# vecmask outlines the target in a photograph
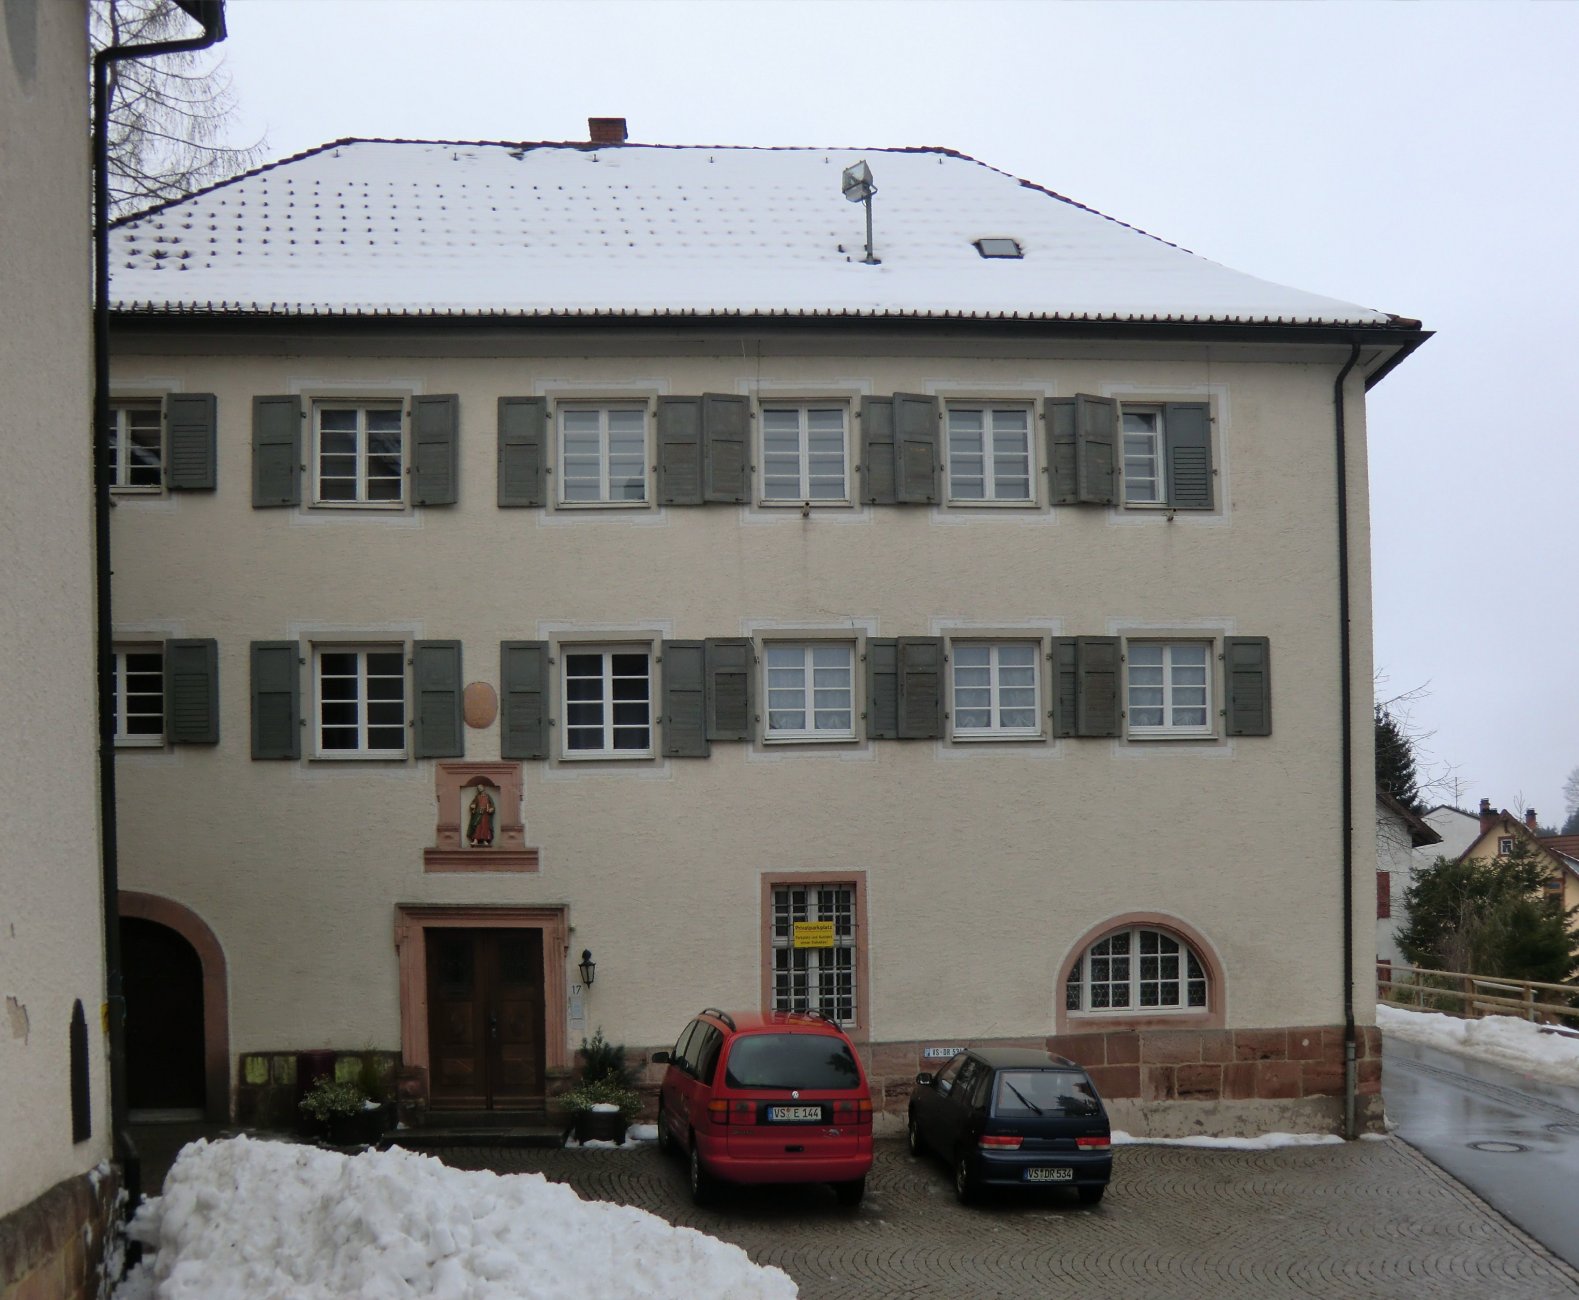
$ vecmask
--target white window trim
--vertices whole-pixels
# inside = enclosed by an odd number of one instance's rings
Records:
[[[951,508],[976,509],[1041,509],[1039,484],[1043,477],[1038,451],[1042,436],[1037,402],[1027,399],[1005,398],[995,399],[958,397],[942,399],[942,456],[946,504]],[[993,456],[989,449],[991,432],[990,417],[993,410],[1023,409],[1027,418],[1027,460],[1028,496],[1021,498],[1000,498],[995,496],[995,477],[991,471]],[[983,487],[985,495],[981,498],[955,497],[953,484],[950,418],[956,409],[976,409],[983,412]]]
[[[652,398],[640,395],[628,397],[551,398],[550,415],[552,445],[548,452],[550,459],[549,475],[554,481],[552,490],[555,510],[568,512],[619,510],[652,511],[655,507],[655,404]],[[564,451],[562,412],[575,409],[606,412],[611,409],[641,410],[643,417],[643,499],[636,501],[603,499],[575,501],[565,499]],[[608,487],[607,418],[600,422],[600,473],[601,485],[606,494]]]
[[[1065,1000],[1066,1015],[1073,1017],[1106,1017],[1199,1016],[1210,1011],[1212,995],[1211,980],[1206,963],[1185,937],[1157,925],[1140,924],[1120,927],[1100,935],[1080,952],[1077,969],[1080,976],[1080,1008],[1069,1008]],[[1143,930],[1156,933],[1180,945],[1180,1004],[1149,1006],[1138,1003],[1141,955],[1138,937]],[[1090,1006],[1092,983],[1090,973],[1091,951],[1100,943],[1126,932],[1132,936],[1131,949],[1127,956],[1130,963],[1129,983],[1131,1002],[1125,1006],[1095,1007]],[[1193,954],[1205,985],[1205,999],[1201,1005],[1189,1005],[1189,958]],[[1059,998],[1067,1000],[1067,985],[1058,991]]]
[[[347,396],[327,394],[305,396],[310,426],[311,453],[306,472],[311,484],[311,508],[329,511],[369,511],[385,513],[406,511],[410,505],[411,492],[412,440],[410,413],[411,395],[403,393],[381,396]],[[353,500],[326,500],[321,498],[321,439],[320,412],[326,409],[356,409],[360,414],[357,435],[357,492],[365,494],[367,461],[365,413],[369,408],[396,408],[400,415],[400,495],[398,499],[385,501]]]
[[[315,639],[310,642],[311,712],[308,722],[311,732],[310,756],[314,761],[335,762],[403,761],[410,757],[413,720],[413,697],[411,671],[412,643],[406,639],[391,640],[363,639],[351,640]],[[403,683],[403,747],[399,750],[326,750],[322,744],[322,674],[320,660],[322,653],[353,652],[363,656],[369,653],[400,653]],[[364,736],[366,728],[365,657],[359,668],[360,729]]]
[[[756,428],[754,454],[757,465],[756,484],[757,505],[770,509],[812,509],[849,508],[855,504],[852,492],[854,420],[851,401],[845,397],[811,398],[758,396],[756,404]],[[843,417],[842,496],[824,498],[798,497],[768,497],[767,490],[766,416],[769,409],[799,411],[801,418],[799,461],[800,488],[809,488],[809,432],[805,426],[806,413],[812,409],[839,409]]]
[[[766,746],[835,744],[847,745],[860,740],[859,724],[864,706],[862,665],[864,646],[860,637],[847,633],[834,635],[786,632],[769,636],[759,636],[754,647],[758,662],[758,709],[761,719],[761,741]],[[851,674],[850,697],[851,726],[848,731],[833,732],[802,729],[791,731],[773,731],[770,723],[768,650],[775,647],[798,646],[808,648],[839,644],[849,649]],[[814,688],[809,677],[803,690],[802,703],[810,703],[810,695]]]
[[[947,641],[947,691],[950,738],[961,743],[1025,742],[1044,740],[1047,734],[1048,695],[1047,644],[1039,635],[950,634]],[[959,709],[955,699],[956,646],[988,646],[994,650],[1010,644],[1031,646],[1032,655],[1035,725],[1029,728],[1004,728],[993,726],[982,729],[963,729],[957,723]],[[992,712],[998,713],[997,653],[992,656],[991,670]]]
[[[111,487],[112,494],[131,496],[163,496],[169,489],[168,425],[163,398],[154,396],[140,397],[111,397],[110,413],[115,425],[115,451]],[[130,461],[127,423],[123,416],[131,409],[156,412],[159,437],[159,483],[155,485],[135,485],[122,481],[129,475]]]
[[[605,641],[557,641],[552,644],[557,709],[553,713],[553,729],[559,733],[557,756],[560,761],[571,763],[644,761],[656,758],[660,709],[659,655],[656,643],[650,639]],[[595,653],[605,656],[621,653],[645,653],[648,664],[648,746],[643,750],[623,749],[574,750],[570,748],[569,702],[566,681],[569,654]],[[612,729],[612,698],[609,692],[608,664],[605,658],[603,702],[607,710],[604,726],[606,734]]]
[[[163,642],[151,642],[117,641],[113,647],[115,683],[114,747],[118,749],[148,749],[165,747],[166,741],[164,718],[166,711],[165,689],[166,683]],[[127,682],[126,656],[139,653],[159,653],[161,662],[160,675],[160,732],[156,735],[129,735],[126,724]]]
[[[1123,644],[1122,704],[1125,738],[1136,740],[1186,740],[1219,739],[1218,723],[1221,691],[1217,666],[1220,654],[1221,639],[1209,636],[1181,634],[1164,635],[1125,636]],[[1171,654],[1164,654],[1163,707],[1165,722],[1159,726],[1137,726],[1131,719],[1130,675],[1132,646],[1160,645],[1169,648],[1180,644],[1199,645],[1206,650],[1205,683],[1206,692],[1205,707],[1206,721],[1200,728],[1173,727],[1165,721],[1171,713]]]

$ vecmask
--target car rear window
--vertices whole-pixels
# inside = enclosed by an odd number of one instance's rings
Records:
[[[847,1042],[831,1034],[754,1034],[737,1037],[730,1050],[725,1080],[730,1087],[814,1090],[851,1089],[860,1086],[859,1069]]]
[[[997,1077],[994,1113],[1000,1116],[1035,1116],[1039,1113],[1045,1115],[1074,1116],[1099,1114],[1100,1104],[1092,1087],[1084,1075],[1070,1070],[1002,1070]]]

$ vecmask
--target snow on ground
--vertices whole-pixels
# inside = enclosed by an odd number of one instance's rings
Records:
[[[581,1200],[573,1191],[535,1174],[508,1175],[452,1169],[430,1157],[397,1149],[348,1156],[307,1146],[240,1137],[188,1145],[167,1175],[164,1196],[146,1201],[129,1232],[153,1251],[116,1292],[116,1300],[531,1300],[543,1297],[632,1295],[679,1300],[794,1300],[798,1288],[782,1270],[753,1264],[743,1250],[633,1208]]]
[[[1114,1130],[1111,1135],[1114,1146],[1133,1144],[1183,1146],[1188,1147],[1235,1150],[1263,1150],[1284,1147],[1321,1145],[1344,1142],[1342,1137],[1332,1134],[1272,1132],[1255,1137],[1220,1137],[1201,1135],[1167,1139],[1160,1138],[1136,1137],[1122,1130]]]
[[[1384,1032],[1413,1042],[1490,1061],[1542,1079],[1579,1087],[1579,1040],[1554,1033],[1541,1033],[1538,1026],[1514,1017],[1492,1016],[1474,1020],[1377,1004],[1377,1022]]]

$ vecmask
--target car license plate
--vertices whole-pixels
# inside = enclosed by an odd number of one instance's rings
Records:
[[[815,1106],[769,1106],[768,1111],[769,1122],[788,1122],[817,1121],[822,1118],[822,1107]]]
[[[1074,1170],[1070,1167],[1031,1167],[1024,1170],[1024,1180],[1034,1182],[1056,1182],[1073,1180]]]

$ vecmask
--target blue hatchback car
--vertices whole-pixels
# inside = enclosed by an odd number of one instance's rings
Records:
[[[1111,1125],[1098,1093],[1081,1065],[1044,1051],[1015,1048],[979,1048],[958,1053],[938,1074],[918,1073],[908,1112],[908,1141],[913,1156],[935,1151],[949,1163],[959,1200],[969,1203],[983,1187],[1018,1188],[1065,1187],[1074,1189],[1084,1204],[1100,1202],[1112,1174]]]

